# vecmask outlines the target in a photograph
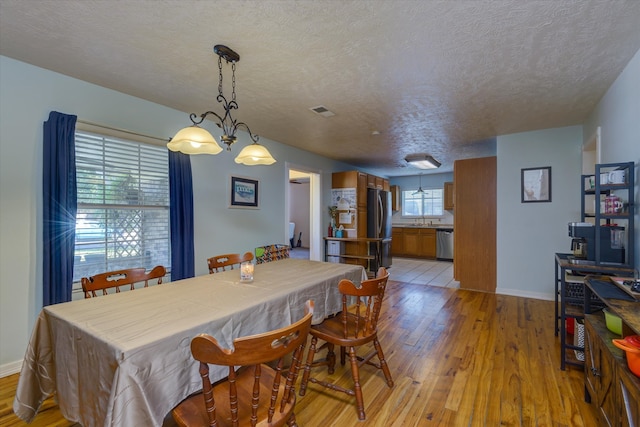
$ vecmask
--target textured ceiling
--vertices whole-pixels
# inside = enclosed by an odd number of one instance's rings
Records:
[[[444,164],[439,171],[452,171],[453,160],[494,154],[495,136],[582,123],[640,46],[640,1],[448,1],[356,0],[280,1],[143,0],[115,1],[61,0],[52,1],[0,0],[0,54],[190,113],[219,108],[215,100],[217,93],[217,57],[211,52],[214,44],[227,44],[241,55],[236,74],[239,109],[235,116],[261,136],[372,170],[386,177],[418,173],[402,160],[410,153],[429,153]],[[328,119],[308,110],[321,104],[336,114]]]

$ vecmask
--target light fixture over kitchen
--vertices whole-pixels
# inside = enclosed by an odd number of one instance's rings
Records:
[[[420,174],[419,177],[420,182],[419,187],[419,189],[413,193],[412,194],[412,195],[423,194],[425,193],[421,186],[422,176],[422,174]]]
[[[421,169],[435,169],[441,166],[441,163],[434,159],[431,155],[425,154],[412,154],[414,155],[409,155],[405,157],[405,161],[406,161],[411,165]]]
[[[238,105],[236,100],[235,85],[235,72],[236,64],[240,58],[236,52],[224,45],[215,45],[213,49],[218,56],[219,79],[217,100],[224,107],[224,115],[222,116],[213,111],[208,111],[198,116],[194,112],[189,115],[192,125],[181,130],[175,135],[167,145],[170,150],[177,151],[187,154],[210,154],[214,155],[219,153],[223,150],[213,136],[206,130],[199,126],[207,116],[212,115],[217,119],[217,125],[224,132],[220,139],[227,147],[227,151],[231,151],[231,145],[237,141],[236,133],[239,128],[245,128],[253,143],[243,148],[235,159],[236,163],[248,165],[269,165],[276,162],[267,149],[258,143],[259,136],[253,134],[246,123],[238,121],[232,117],[231,110],[238,110]],[[230,101],[223,94],[223,82],[222,63],[223,59],[232,66],[232,92]]]

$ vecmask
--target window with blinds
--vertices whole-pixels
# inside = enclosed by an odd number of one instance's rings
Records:
[[[443,189],[425,189],[422,193],[418,193],[414,190],[406,191],[402,191],[402,215],[411,217],[414,216],[443,216]]]
[[[79,282],[81,278],[102,272],[135,267],[151,268],[158,264],[170,268],[169,188],[168,157],[167,148],[83,131],[76,129],[75,140],[78,209],[76,220],[76,230],[74,272],[74,282]]]

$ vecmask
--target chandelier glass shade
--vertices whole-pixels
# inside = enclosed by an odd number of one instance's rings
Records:
[[[236,64],[240,58],[236,52],[224,45],[215,45],[213,50],[218,56],[219,81],[217,101],[223,106],[224,114],[220,115],[213,111],[208,111],[200,115],[190,114],[192,125],[181,130],[174,136],[167,145],[168,149],[188,154],[217,154],[223,150],[211,133],[199,126],[208,116],[213,116],[217,125],[222,131],[221,142],[227,146],[227,151],[231,151],[231,145],[237,141],[236,132],[241,128],[247,132],[253,143],[243,149],[235,159],[236,163],[248,165],[269,165],[276,162],[267,149],[258,143],[259,136],[253,134],[246,123],[238,121],[232,117],[231,111],[238,109],[235,90],[235,72]],[[232,92],[230,101],[224,96],[222,82],[223,82],[222,63],[223,59],[232,66]]]
[[[270,165],[276,162],[276,161],[265,147],[257,143],[253,143],[244,147],[235,159],[236,163],[252,166],[253,165]]]
[[[192,125],[179,131],[171,140],[167,145],[170,151],[174,151],[181,152],[185,154],[208,154],[215,155],[221,152],[222,149],[212,135],[206,130],[196,125]]]

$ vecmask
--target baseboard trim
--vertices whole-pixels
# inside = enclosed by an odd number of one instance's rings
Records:
[[[17,361],[6,364],[0,365],[0,378],[3,378],[7,376],[15,374],[20,372],[22,365],[22,359]]]
[[[554,295],[546,293],[534,292],[524,291],[519,289],[497,288],[496,290],[496,294],[506,295],[520,297],[537,299],[544,300],[555,301]]]

